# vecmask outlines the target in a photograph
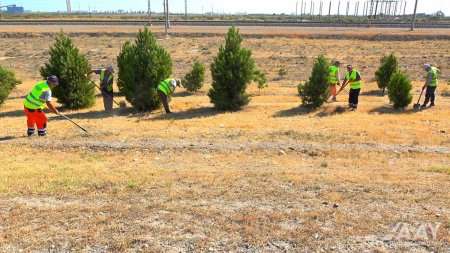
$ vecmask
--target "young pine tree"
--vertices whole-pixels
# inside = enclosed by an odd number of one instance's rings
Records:
[[[140,30],[133,45],[130,41],[125,42],[117,59],[119,69],[118,78],[118,86],[120,91],[123,92],[128,102],[138,111],[150,111],[158,108],[162,105],[155,87],[161,82],[171,76],[173,63],[169,53],[163,47],[156,45],[156,39],[146,26],[143,31]]]
[[[267,74],[265,71],[261,71],[260,69],[256,69],[254,72],[254,74],[253,81],[257,83],[257,87],[258,87],[260,91],[265,88],[268,87],[268,83]]]
[[[182,81],[182,85],[187,89],[187,91],[196,93],[196,92],[202,88],[205,81],[205,66],[198,60],[197,59],[194,63],[193,69],[188,73],[185,76]]]
[[[388,90],[388,94],[390,101],[394,103],[394,108],[398,109],[407,107],[412,101],[412,96],[411,92],[412,88],[411,82],[406,74],[398,71],[393,74],[387,86]]]
[[[381,65],[377,71],[375,73],[375,79],[377,83],[379,88],[383,90],[383,94],[384,93],[386,89],[392,75],[397,72],[398,68],[398,61],[395,55],[393,54],[388,55],[390,56],[383,56],[380,61]]]
[[[302,85],[301,82],[298,86],[298,92],[302,99],[303,104],[312,105],[314,109],[320,107],[328,99],[329,93],[329,63],[323,55],[320,55],[314,62],[312,73],[309,79],[306,83]]]
[[[5,102],[9,95],[9,94],[13,88],[17,85],[21,83],[21,81],[17,79],[16,80],[15,74],[11,71],[7,69],[0,66],[0,106]]]
[[[246,92],[247,85],[254,80],[255,68],[255,61],[251,58],[252,54],[251,50],[240,47],[243,39],[238,30],[234,27],[229,29],[226,39],[225,44],[220,47],[218,55],[214,59],[211,65],[211,72],[213,81],[212,86],[208,94],[212,103],[213,103],[218,110],[237,110],[248,104],[250,100],[249,96]]]
[[[70,37],[62,32],[56,36],[56,40],[53,46],[50,47],[50,59],[40,71],[41,75],[44,79],[51,75],[55,75],[58,77],[60,85],[53,91],[53,94],[64,107],[75,110],[92,107],[95,102],[95,86],[91,84],[88,79],[84,78],[84,74],[88,72],[91,68],[86,56],[81,53],[74,45]]]

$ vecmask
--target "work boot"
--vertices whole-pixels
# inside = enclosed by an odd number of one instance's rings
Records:
[[[34,135],[35,131],[35,129],[33,128],[28,128],[27,134],[28,136],[29,137],[33,135]]]
[[[420,106],[420,108],[425,109],[426,108],[426,104],[424,104]]]
[[[333,97],[332,100],[332,102],[338,102],[336,97]]]
[[[431,103],[429,107],[434,107],[436,105],[433,103]]]

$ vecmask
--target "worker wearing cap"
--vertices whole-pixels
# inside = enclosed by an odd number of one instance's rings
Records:
[[[329,97],[332,96],[332,100],[333,102],[337,102],[336,96],[337,94],[337,89],[336,85],[339,86],[340,84],[340,77],[339,68],[341,64],[340,61],[336,61],[335,60],[334,65],[330,66],[329,71],[329,76],[330,92]]]
[[[426,82],[422,88],[423,91],[426,88],[425,100],[423,106],[422,104],[421,108],[426,108],[427,104],[431,101],[430,107],[435,106],[435,91],[438,85],[438,79],[440,71],[438,68],[434,67],[433,68],[430,64],[426,64],[423,66],[423,70],[427,72],[426,78]]]
[[[58,78],[52,75],[48,77],[46,81],[40,82],[35,85],[35,86],[23,102],[24,106],[24,110],[27,117],[27,122],[28,130],[27,132],[28,136],[32,136],[35,131],[35,125],[38,127],[38,136],[46,136],[47,121],[47,117],[43,111],[45,103],[49,109],[55,114],[59,115],[58,111],[53,105],[51,101],[52,99],[52,94],[51,90],[59,85]]]
[[[169,96],[174,93],[177,87],[180,87],[181,83],[180,81],[173,78],[169,78],[157,84],[157,91],[162,102],[166,113],[172,113],[170,109],[169,100]]]
[[[87,77],[91,74],[94,73],[100,76],[100,86],[102,94],[104,105],[105,111],[112,110],[113,108],[113,95],[114,97],[113,89],[113,85],[114,77],[113,73],[115,73],[114,69],[111,65],[105,69],[90,70],[86,75],[85,73],[85,77]]]
[[[348,109],[355,110],[357,109],[359,101],[359,97],[361,89],[362,83],[360,74],[357,70],[356,71],[350,63],[348,66],[347,64],[347,69],[348,73],[346,75],[343,85],[344,88],[346,84],[350,84],[349,101],[349,105]]]

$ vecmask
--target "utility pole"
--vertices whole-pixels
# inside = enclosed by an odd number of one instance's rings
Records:
[[[404,5],[404,9],[403,16],[406,16],[406,6],[407,2],[405,1]]]
[[[339,19],[340,15],[340,0],[338,3],[338,9],[337,16]]]
[[[304,0],[302,0],[300,8],[300,15],[302,19],[303,17],[303,4]]]
[[[166,0],[166,10],[167,22],[167,26],[169,30],[171,28],[170,19],[170,13],[169,4],[169,0]]]
[[[411,26],[411,31],[414,31],[416,18],[417,12],[418,0],[416,0],[415,5],[413,17],[413,20]]]
[[[331,4],[332,4],[331,0],[330,0],[329,7],[329,12],[328,17],[330,20],[331,16]]]
[[[376,19],[378,12],[378,7],[379,1],[376,1],[375,10],[374,14]]]
[[[307,2],[305,0],[304,5],[304,15],[307,16],[307,11],[306,10],[307,6]]]
[[[323,1],[320,1],[319,14],[319,18],[323,17],[322,16],[323,5]]]
[[[148,0],[148,8],[149,22],[150,26],[152,25],[152,21],[151,8],[151,0]]]
[[[185,0],[185,21],[187,21],[188,13],[187,0]]]
[[[295,11],[296,14],[294,15],[298,16],[298,0],[296,3],[296,13]]]
[[[349,15],[350,1],[347,1],[346,15],[347,19]]]

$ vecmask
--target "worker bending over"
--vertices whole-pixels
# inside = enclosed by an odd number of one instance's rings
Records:
[[[58,78],[53,75],[48,77],[46,81],[41,82],[37,83],[30,93],[25,99],[23,103],[24,105],[24,110],[27,117],[27,122],[28,130],[27,132],[28,136],[32,136],[35,132],[35,125],[38,127],[38,136],[46,136],[47,124],[47,117],[43,111],[45,103],[49,109],[55,114],[59,115],[58,110],[53,106],[52,102],[52,94],[51,90],[59,85]]]
[[[422,88],[422,90],[426,89],[425,99],[424,104],[420,107],[422,108],[426,108],[427,104],[431,101],[430,107],[436,106],[435,105],[435,91],[438,85],[438,79],[440,71],[438,68],[434,67],[433,68],[430,64],[426,64],[423,66],[423,70],[427,72],[426,78],[426,82]]]
[[[169,101],[169,96],[175,92],[176,88],[181,86],[181,82],[180,81],[173,78],[169,78],[161,82],[157,85],[157,90],[160,98],[162,102],[166,113],[172,113],[170,108]]]

